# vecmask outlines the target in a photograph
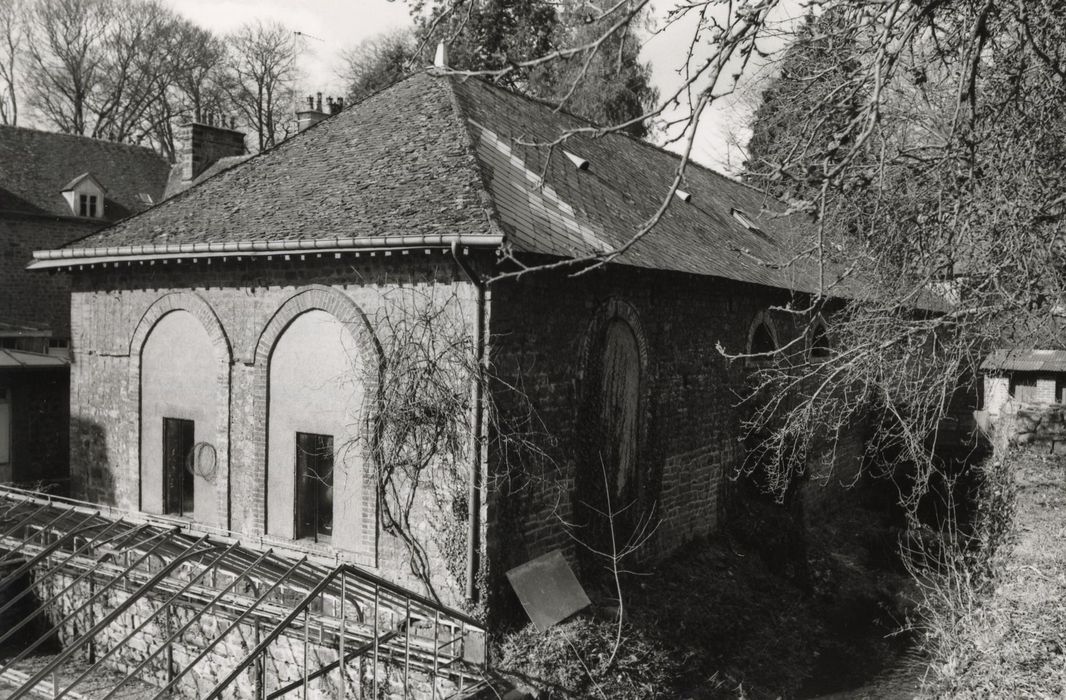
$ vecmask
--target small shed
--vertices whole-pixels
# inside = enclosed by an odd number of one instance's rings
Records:
[[[984,375],[984,409],[993,417],[998,416],[1010,401],[1022,404],[1066,404],[1066,350],[1038,349],[997,349],[990,354],[980,366]]]

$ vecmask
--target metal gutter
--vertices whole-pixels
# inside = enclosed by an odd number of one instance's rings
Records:
[[[65,248],[35,251],[31,262],[26,269],[32,270],[100,264],[161,260],[242,256],[254,257],[293,253],[339,253],[361,251],[384,251],[425,248],[449,249],[456,246],[487,248],[499,247],[503,242],[503,236],[495,234],[417,234],[407,235],[320,239],[270,240],[160,244],[83,248]]]

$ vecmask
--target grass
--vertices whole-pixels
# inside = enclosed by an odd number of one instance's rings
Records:
[[[939,602],[936,595],[928,599],[938,604],[925,606],[922,626],[925,632],[923,642],[933,655],[925,693],[938,697],[1066,697],[1066,460],[1030,449],[1009,455],[1003,470],[1004,481],[997,488],[1008,490],[1013,498],[1013,515],[1003,524],[1002,546],[975,563],[972,559],[963,575],[970,580],[952,582],[961,575],[957,572],[941,577]],[[997,510],[1002,516],[1003,504]]]

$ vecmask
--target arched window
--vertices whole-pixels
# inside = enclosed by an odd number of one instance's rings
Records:
[[[753,356],[751,360],[756,363],[768,363],[773,361],[771,354],[777,351],[779,346],[775,330],[768,316],[764,313],[760,312],[755,318],[749,329],[748,346],[748,353]]]
[[[365,394],[364,359],[350,330],[331,313],[314,308],[296,316],[280,334],[270,354],[268,375],[267,466],[267,533],[288,538],[331,543],[336,547],[352,550],[359,548],[363,483],[362,411]]]
[[[811,327],[809,339],[809,354],[812,361],[823,361],[829,358],[831,351],[831,345],[826,325],[822,319],[818,318],[813,323]]]
[[[188,310],[176,310],[162,316],[149,332],[141,350],[141,509],[147,512],[183,516],[208,524],[221,524],[217,484],[217,461],[215,450],[218,443],[217,359],[214,345],[201,322]]]

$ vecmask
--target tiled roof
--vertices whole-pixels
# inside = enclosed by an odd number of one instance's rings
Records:
[[[1029,371],[1062,372],[1066,371],[1066,350],[1048,350],[1000,349],[992,352],[981,365],[981,369],[996,371]]]
[[[608,134],[598,138],[577,134],[555,149],[545,172],[546,148],[527,145],[549,143],[571,128],[587,127],[588,123],[523,97],[474,80],[454,82],[462,114],[470,126],[485,180],[504,230],[517,250],[576,258],[622,247],[652,217],[667,195],[679,161],[678,155],[624,135]],[[783,217],[784,205],[768,195],[696,164],[688,165],[681,189],[692,196],[687,203],[675,197],[657,226],[618,258],[619,262],[637,266],[702,274],[800,291],[818,290],[817,266],[810,258],[796,258],[799,233],[810,225],[797,216]],[[753,220],[759,230],[751,230],[733,217],[734,208]],[[587,170],[578,169],[562,150],[588,161]]]
[[[147,193],[157,201],[162,194],[169,168],[165,159],[147,148],[71,135],[0,125],[0,210],[68,216],[72,213],[61,192],[82,176],[91,174],[107,191],[104,214],[107,219],[114,221],[143,210],[147,205],[138,200],[138,193]]]
[[[134,245],[141,254],[152,248],[273,240],[319,240],[412,234],[506,234],[506,243],[519,252],[578,257],[622,246],[659,207],[669,188],[679,156],[624,135],[574,136],[554,152],[545,171],[546,148],[524,144],[552,141],[567,129],[588,124],[539,103],[477,81],[417,74],[351,107],[274,148],[226,170],[141,215],[76,242],[71,247],[100,251]],[[802,291],[818,290],[817,265],[798,254],[800,232],[809,225],[796,216],[783,217],[784,205],[765,194],[693,163],[681,188],[692,195],[690,201],[673,200],[658,227],[618,258],[618,263],[707,275]],[[563,153],[563,148],[589,161],[589,168],[580,171]],[[731,214],[736,208],[758,226],[748,228]]]
[[[181,163],[177,163],[171,168],[163,195],[163,199],[168,199],[186,190],[223,171],[242,163],[253,156],[247,155],[222,157],[212,164],[192,181],[183,180],[183,167]]]
[[[448,83],[421,76],[399,83],[267,151],[210,178],[142,214],[72,244],[81,247],[277,240],[321,240],[367,236],[396,236],[413,233],[486,233],[490,227],[479,197],[481,185],[465,132],[455,113]]]

